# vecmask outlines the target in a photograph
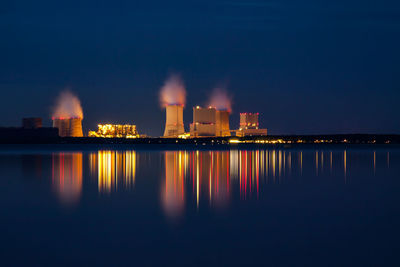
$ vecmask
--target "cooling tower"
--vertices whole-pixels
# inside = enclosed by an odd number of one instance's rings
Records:
[[[164,137],[176,137],[181,134],[184,134],[183,113],[183,105],[167,105],[166,108],[166,124],[164,133]]]
[[[70,131],[69,136],[72,137],[83,137],[82,124],[82,119],[80,118],[71,118],[70,121]]]
[[[53,118],[53,126],[54,128],[58,128],[58,133],[60,137],[63,137],[68,136],[69,130],[69,119],[55,118]]]
[[[60,137],[81,137],[83,136],[82,125],[82,119],[78,118],[53,118],[53,126],[54,128],[58,128]]]
[[[217,110],[216,119],[216,136],[229,136],[231,135],[230,132],[229,117],[230,115],[229,111],[223,110]]]

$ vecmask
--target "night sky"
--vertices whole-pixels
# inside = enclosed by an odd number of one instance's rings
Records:
[[[45,125],[51,126],[51,107],[60,91],[68,87],[80,97],[84,113],[84,131],[96,128],[97,123],[105,122],[137,124],[140,133],[156,136],[162,135],[166,117],[159,103],[158,92],[170,73],[179,73],[186,84],[187,96],[184,120],[187,131],[192,118],[192,106],[206,104],[213,89],[218,86],[226,87],[233,98],[231,128],[238,128],[239,112],[260,112],[260,125],[269,129],[270,134],[359,133],[400,133],[399,113],[400,77],[400,2],[393,0],[362,1],[350,0],[323,1],[319,0],[291,1],[287,0],[165,1],[61,1],[14,1],[2,0],[0,9],[0,126],[18,126],[22,117],[36,116],[43,117]]]

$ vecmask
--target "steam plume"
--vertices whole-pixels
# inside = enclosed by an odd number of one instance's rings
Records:
[[[225,110],[231,112],[232,110],[231,105],[232,101],[232,97],[228,95],[227,91],[225,89],[221,88],[215,88],[211,96],[209,106],[215,107],[218,110]]]
[[[160,94],[160,102],[162,107],[164,107],[168,105],[185,105],[186,96],[186,92],[184,84],[180,76],[175,74],[173,74],[165,81],[164,85],[161,89]]]
[[[52,117],[55,118],[79,118],[83,119],[83,111],[79,100],[78,97],[68,90],[66,90],[61,92],[57,99],[55,109],[54,107]]]

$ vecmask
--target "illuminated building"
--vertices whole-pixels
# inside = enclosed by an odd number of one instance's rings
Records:
[[[62,117],[53,117],[53,126],[54,128],[58,128],[59,134],[59,136],[64,137],[81,137],[83,136],[82,125],[82,119],[78,117],[72,117],[68,118]]]
[[[217,110],[216,113],[216,136],[229,136],[231,135],[230,132],[229,117],[230,115],[229,111],[225,110]]]
[[[240,126],[236,133],[237,136],[258,136],[267,135],[267,129],[259,129],[259,120],[258,122],[259,117],[259,113],[240,113]]]
[[[88,136],[91,137],[115,138],[135,138],[139,137],[139,135],[136,129],[136,125],[132,125],[126,124],[122,125],[118,124],[100,124],[99,123],[97,132],[93,131],[89,131]]]
[[[180,135],[184,134],[183,112],[183,105],[177,104],[175,105],[167,105],[166,108],[166,122],[164,134],[164,137],[177,137]]]
[[[193,122],[190,126],[190,133],[191,137],[198,137],[221,136],[230,136],[229,121],[229,111],[217,110],[214,107],[202,108],[199,106],[193,107]]]
[[[211,107],[207,108],[202,108],[198,106],[197,106],[193,108],[193,123],[190,124],[190,133],[191,137],[196,137],[215,136],[216,130],[216,109]]]

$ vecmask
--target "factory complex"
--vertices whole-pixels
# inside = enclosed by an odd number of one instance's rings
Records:
[[[180,104],[165,105],[166,115],[165,129],[162,137],[167,138],[190,138],[213,137],[223,137],[236,136],[240,137],[249,136],[263,136],[267,135],[267,129],[259,129],[259,113],[240,113],[240,124],[237,130],[230,130],[230,110],[220,110],[215,107],[210,106],[205,108],[199,106],[193,107],[193,121],[189,127],[189,132],[185,132],[183,117],[183,113],[184,105]],[[139,135],[136,125],[128,124],[98,124],[98,128],[95,132],[93,129],[88,131],[88,137],[107,138],[131,138],[148,137],[145,135]],[[82,122],[83,117],[66,117],[56,116],[52,118],[52,127],[58,129],[58,135],[61,137],[83,137]],[[24,129],[34,129],[42,127],[42,118],[24,118],[22,124]]]
[[[126,124],[122,125],[118,124],[99,124],[98,126],[98,130],[96,131],[89,131],[88,133],[88,137],[92,137],[113,138],[135,138],[139,137],[138,133],[136,129],[136,125],[132,125]]]
[[[85,135],[82,124],[84,115],[79,98],[67,89],[60,93],[52,110],[52,127],[43,127],[42,118],[36,117],[23,118],[21,127],[0,127],[0,144],[151,144],[164,145],[171,144],[208,145],[286,144],[381,144],[400,143],[400,135],[350,134],[324,135],[267,135],[267,128],[261,128],[259,122],[260,114],[256,112],[252,113],[246,112],[239,113],[240,121],[238,127],[231,127],[230,119],[232,112],[232,98],[224,88],[215,87],[206,106],[193,106],[192,111],[192,122],[185,126],[183,118],[186,100],[186,89],[182,79],[179,75],[173,74],[168,77],[159,92],[159,99],[161,107],[165,110],[165,126],[162,136],[151,137],[139,132],[136,125],[132,123],[99,122],[96,129],[90,129]]]
[[[182,79],[179,75],[170,75],[161,88],[159,93],[161,107],[165,110],[166,117],[164,131],[161,138],[179,138],[183,139],[192,138],[227,137],[236,136],[240,137],[251,136],[263,136],[267,135],[267,129],[259,129],[259,113],[240,113],[240,123],[239,127],[235,129],[231,129],[230,119],[232,98],[224,88],[215,88],[209,100],[209,104],[205,107],[197,106],[193,107],[193,120],[187,127],[185,132],[185,127],[183,119],[183,115],[186,99],[186,89]],[[144,134],[139,134],[136,125],[130,123],[120,124],[113,122],[109,122],[105,123],[101,122],[97,125],[97,130],[90,129],[87,135],[84,134],[82,123],[84,116],[83,110],[79,98],[74,94],[68,90],[64,90],[59,94],[52,112],[52,127],[48,128],[50,136],[54,132],[58,132],[58,137],[77,137],[104,138],[147,138],[148,136]],[[23,118],[21,130],[34,130],[38,129],[47,130],[42,125],[42,118]]]
[[[211,106],[204,108],[199,106],[193,107],[193,122],[191,123],[189,132],[185,132],[183,117],[183,113],[184,105],[175,104],[166,106],[166,117],[165,128],[163,138],[189,138],[212,137],[220,137],[237,136],[241,137],[248,136],[263,136],[267,135],[267,129],[259,129],[259,113],[240,113],[240,124],[238,129],[234,130],[230,130],[230,112],[227,110],[220,110]],[[135,125],[129,124],[98,124],[97,131],[89,130],[87,137],[110,138],[139,138],[140,136]],[[82,118],[76,117],[52,117],[53,128],[57,128],[60,137],[83,137],[82,122]],[[23,124],[25,128],[37,128],[41,127],[42,123],[40,118],[23,118]]]

